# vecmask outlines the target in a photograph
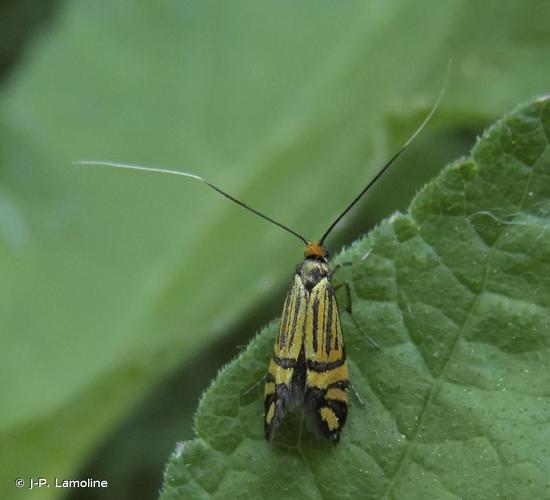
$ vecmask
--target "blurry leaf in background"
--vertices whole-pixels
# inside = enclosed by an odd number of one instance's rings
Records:
[[[278,325],[271,324],[252,341],[247,351],[221,372],[200,403],[195,424],[197,439],[179,444],[167,467],[162,499],[211,498],[463,498],[468,500],[494,498],[549,498],[550,384],[550,214],[550,97],[524,105],[491,128],[476,145],[471,157],[451,165],[416,196],[407,214],[393,216],[337,257],[337,262],[353,262],[347,275],[356,292],[353,302],[354,316],[381,348],[373,348],[344,313],[343,324],[352,382],[365,404],[358,404],[352,393],[349,419],[338,446],[305,432],[303,419],[287,423],[271,445],[263,437],[263,386],[250,398],[246,392],[266,371]]]
[[[550,5],[533,0],[519,4],[418,1],[376,3],[346,2],[335,11],[333,3],[303,2],[298,5],[275,2],[171,2],[157,4],[141,1],[62,3],[56,21],[34,38],[34,43],[4,85],[0,99],[0,316],[2,324],[0,447],[11,452],[2,462],[1,496],[14,497],[13,478],[18,475],[55,477],[73,475],[106,437],[162,377],[202,354],[216,340],[245,323],[260,308],[273,311],[280,309],[279,292],[302,249],[299,243],[198,185],[154,176],[69,167],[73,159],[104,158],[191,170],[301,232],[314,238],[420,120],[434,99],[445,71],[449,37],[454,47],[455,68],[445,101],[431,130],[470,130],[532,94],[547,90],[550,44],[546,34]],[[389,188],[387,211],[393,193],[419,184],[412,174],[434,165],[432,157],[397,166],[399,187]],[[174,396],[193,408],[196,392]],[[426,145],[426,151],[437,150],[437,158],[452,147]],[[55,489],[36,491],[35,498],[52,497]],[[347,236],[366,231],[364,225],[355,231],[350,217]],[[199,368],[192,374],[198,386],[202,373]],[[177,436],[190,433],[183,421]]]
[[[0,52],[0,81],[9,74],[9,70],[17,61],[23,49],[28,38],[33,32],[51,19],[53,14],[60,4],[59,0],[44,0],[40,2],[36,2],[32,0],[3,0],[0,4],[0,31],[1,35]]]

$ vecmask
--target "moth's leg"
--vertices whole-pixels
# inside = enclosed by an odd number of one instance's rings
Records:
[[[361,406],[365,406],[364,402],[357,391],[353,383],[350,380],[349,384],[352,389],[355,396]]]
[[[344,267],[349,267],[355,265],[356,263],[348,261],[347,262],[339,263],[335,265],[331,272],[332,276],[334,276],[336,272]],[[372,249],[370,249],[361,257],[361,261],[365,261],[368,258],[372,251]]]
[[[344,267],[354,266],[352,262],[343,262],[345,263],[340,263],[335,266],[334,267],[331,272],[331,273],[333,277],[336,273],[338,271]]]
[[[346,312],[348,312],[351,316],[352,312],[352,302],[351,291],[349,283],[350,282],[344,281],[334,286],[334,290],[335,292],[345,286],[347,298],[347,304],[345,308]]]
[[[264,382],[267,376],[267,373],[265,373],[260,379],[245,391],[246,392],[241,393],[241,396],[245,396],[249,394],[251,392],[259,385],[263,382]]]
[[[380,347],[374,340],[363,331],[357,322],[352,313],[352,302],[351,289],[349,283],[346,280],[334,286],[334,292],[341,288],[345,286],[347,298],[347,304],[345,309],[348,313],[352,321],[357,329],[367,340],[373,347],[378,348]]]

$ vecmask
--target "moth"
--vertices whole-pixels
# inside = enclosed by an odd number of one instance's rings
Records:
[[[319,433],[334,441],[338,441],[340,432],[346,422],[349,375],[338,309],[328,261],[328,255],[321,242],[307,242],[304,254],[304,261],[296,266],[286,298],[265,385],[265,435],[268,440],[274,435],[275,430],[290,408],[302,406]]]
[[[372,186],[402,154],[426,125],[436,110],[445,90],[450,68],[450,63],[446,81],[434,105],[422,123],[399,150],[390,159],[332,222],[319,240],[308,240],[295,231],[253,208],[227,193],[202,177],[190,173],[168,169],[98,160],[82,160],[73,163],[81,165],[104,166],[182,176],[202,182],[220,194],[249,211],[297,237],[305,244],[304,259],[294,270],[283,308],[273,354],[265,380],[264,407],[264,426],[266,439],[271,440],[274,436],[277,428],[288,412],[297,407],[303,409],[316,431],[334,443],[338,442],[347,417],[348,407],[349,372],[332,275],[328,262],[328,253],[324,246],[325,240],[343,217],[350,211]]]

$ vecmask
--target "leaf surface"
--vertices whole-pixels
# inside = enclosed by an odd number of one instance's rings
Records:
[[[167,465],[162,499],[193,498],[393,498],[483,499],[492,498],[547,498],[550,494],[548,444],[550,440],[550,166],[550,99],[542,98],[522,106],[492,126],[477,143],[469,157],[452,164],[418,194],[405,214],[395,214],[338,256],[335,261],[354,263],[334,279],[346,279],[353,285],[353,313],[360,326],[381,348],[372,347],[344,313],[343,324],[352,383],[364,405],[351,395],[348,422],[336,447],[309,434],[299,415],[290,418],[272,445],[263,439],[262,385],[246,393],[265,373],[276,332],[276,323],[271,324],[252,341],[245,352],[224,369],[203,397],[196,416],[196,439],[181,444]]]

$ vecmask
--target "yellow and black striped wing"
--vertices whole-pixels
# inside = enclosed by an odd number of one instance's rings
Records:
[[[303,397],[305,371],[303,346],[304,326],[306,318],[306,311],[309,295],[302,282],[300,275],[296,273],[292,282],[285,301],[279,329],[274,348],[274,352],[266,378],[264,403],[265,409],[265,433],[267,439],[271,439],[275,429],[289,409],[302,403]]]
[[[306,377],[304,403],[313,416],[314,421],[320,433],[326,437],[336,442],[345,423],[347,414],[347,393],[349,382],[349,374],[336,299],[329,275],[320,280],[311,290],[305,315],[304,344],[305,349]]]

